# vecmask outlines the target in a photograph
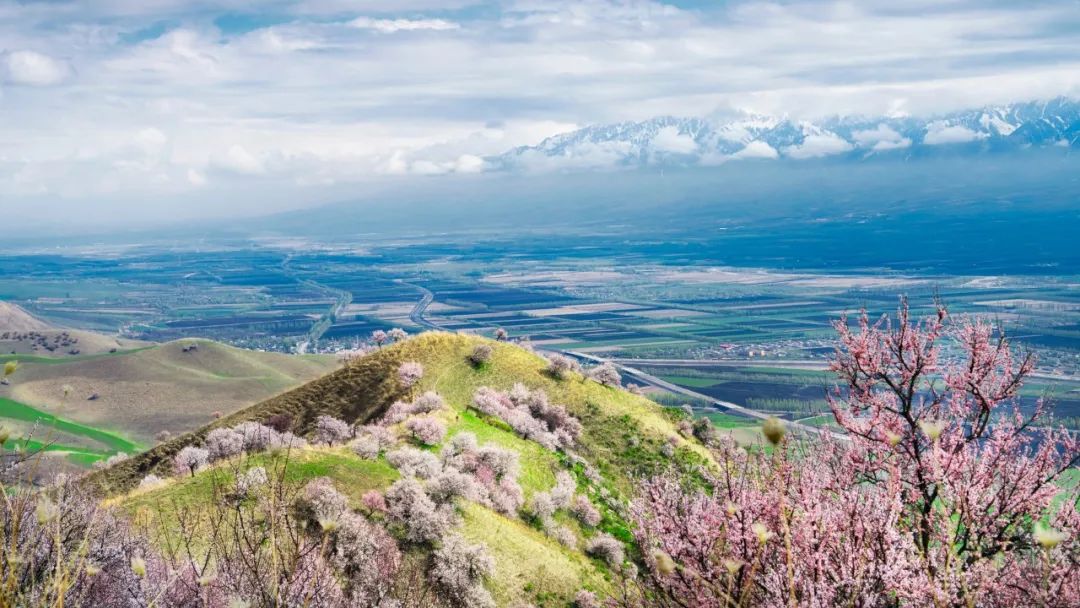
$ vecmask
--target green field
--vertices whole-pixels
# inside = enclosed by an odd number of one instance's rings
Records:
[[[48,451],[67,451],[87,457],[93,455],[101,456],[121,452],[131,454],[143,450],[142,446],[115,433],[64,419],[8,398],[0,398],[0,418],[40,424],[46,434],[49,429],[89,439],[105,446],[105,450],[97,452],[78,447],[71,447],[55,444],[48,446]],[[12,445],[18,440],[8,439]],[[17,442],[22,445],[22,441]]]

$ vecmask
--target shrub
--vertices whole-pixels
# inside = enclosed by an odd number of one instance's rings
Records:
[[[494,335],[494,339],[498,341],[507,341],[509,338],[509,333],[505,329],[500,327],[495,329]]]
[[[344,516],[334,535],[330,561],[347,582],[352,606],[382,606],[384,600],[390,596],[395,578],[401,565],[401,554],[395,542],[384,529],[354,514]]]
[[[540,520],[545,520],[551,517],[555,512],[557,508],[552,499],[550,494],[546,492],[537,492],[533,497],[531,510],[534,517]]]
[[[448,503],[458,497],[473,499],[477,498],[477,490],[472,477],[452,467],[444,467],[442,471],[429,482],[426,489],[430,497],[438,504]]]
[[[398,369],[398,379],[402,386],[406,388],[410,388],[423,377],[424,369],[421,363],[411,361],[402,363]]]
[[[547,371],[551,376],[557,379],[564,380],[572,372],[580,372],[580,366],[577,361],[569,357],[559,354],[554,354],[550,356],[548,363]]]
[[[186,473],[193,477],[196,472],[206,467],[209,461],[209,452],[204,449],[191,446],[184,446],[174,457],[173,461],[174,465],[174,469],[178,475],[182,475]]]
[[[389,425],[396,424],[404,420],[412,412],[412,404],[400,400],[392,403],[387,409],[379,421],[385,425]]]
[[[267,473],[264,467],[254,467],[236,476],[236,492],[241,495],[246,495],[259,488],[267,484],[269,480]]]
[[[577,549],[578,543],[578,539],[575,533],[569,527],[555,524],[554,522],[550,522],[545,528],[546,534],[564,546],[571,549]]]
[[[621,383],[621,376],[615,366],[611,362],[606,362],[593,368],[590,373],[590,377],[597,382],[606,386],[613,387],[618,387]]]
[[[376,345],[380,347],[388,341],[389,337],[386,331],[382,330],[374,330],[371,335],[371,339]]]
[[[314,437],[316,442],[331,445],[338,443],[343,443],[351,437],[352,433],[352,427],[347,423],[339,419],[326,415],[320,415],[316,420]]]
[[[585,549],[587,554],[605,561],[612,569],[618,569],[622,564],[625,559],[625,554],[623,544],[609,534],[604,533],[600,533],[587,541]]]
[[[403,477],[417,477],[421,479],[430,479],[437,475],[442,469],[442,465],[437,457],[431,453],[408,446],[404,446],[388,453],[386,458],[390,464],[399,470]]]
[[[348,498],[336,490],[331,479],[324,477],[320,477],[312,480],[306,484],[298,501],[301,511],[311,520],[316,521],[325,527],[328,522],[339,522],[349,508]]]
[[[427,445],[434,445],[440,443],[444,438],[446,434],[446,428],[444,423],[438,419],[433,417],[420,417],[407,420],[405,426],[415,439],[421,443]]]
[[[494,562],[483,545],[469,544],[461,535],[453,534],[446,537],[441,545],[432,555],[432,567],[429,575],[433,584],[440,592],[440,596],[446,599],[451,605],[463,608],[483,608],[496,606],[494,601],[483,586],[483,580],[494,572]]]
[[[266,425],[280,433],[285,433],[292,430],[293,420],[293,416],[287,413],[279,413],[273,415],[266,420]]]
[[[381,449],[378,441],[374,438],[370,436],[363,436],[350,443],[350,447],[355,454],[361,458],[368,460],[377,459],[381,452]]]
[[[373,489],[365,492],[361,497],[360,501],[363,508],[370,514],[386,512],[387,506],[383,492]]]
[[[417,543],[430,543],[441,539],[455,522],[453,510],[449,505],[437,506],[427,494],[419,482],[410,477],[396,481],[386,492],[387,514],[390,521],[402,527],[406,541]]]
[[[356,427],[355,432],[357,439],[352,442],[351,446],[354,452],[362,458],[369,459],[377,458],[381,453],[395,444],[395,435],[389,428],[377,425],[365,425]]]
[[[472,351],[468,357],[469,362],[474,366],[478,367],[488,363],[493,355],[493,348],[488,344],[478,344]]]
[[[243,450],[249,452],[258,452],[264,450],[275,442],[275,440],[279,439],[281,434],[269,427],[252,421],[247,421],[234,426],[233,430],[238,433],[243,437],[244,443]]]
[[[233,429],[223,428],[218,428],[210,431],[207,435],[204,444],[209,453],[210,460],[217,460],[230,457],[243,452],[245,442],[243,435]]]
[[[571,508],[571,513],[584,525],[591,527],[595,527],[601,522],[601,513],[585,495],[579,495],[574,498]]]
[[[172,438],[172,433],[167,430],[163,430],[155,434],[155,439],[158,443],[162,443],[166,442]]]
[[[565,448],[574,444],[582,429],[580,422],[568,413],[563,406],[549,403],[546,393],[541,390],[532,391],[518,382],[509,393],[502,393],[488,387],[480,387],[474,392],[473,401],[474,407],[483,413],[504,420],[518,435],[537,442],[549,449],[554,450],[561,446]]]
[[[579,590],[575,596],[574,603],[574,608],[600,608],[601,605],[595,593],[585,590]]]
[[[433,391],[427,391],[415,400],[410,408],[409,413],[414,414],[422,414],[429,413],[440,410],[446,407],[444,399],[437,393]]]

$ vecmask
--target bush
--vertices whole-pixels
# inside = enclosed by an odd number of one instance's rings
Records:
[[[437,393],[433,391],[427,391],[415,400],[409,410],[409,414],[422,414],[434,412],[445,408],[446,404],[443,398]]]
[[[434,445],[440,443],[444,438],[446,434],[446,428],[444,423],[438,419],[433,417],[419,417],[407,420],[405,424],[406,428],[416,440],[425,445]]]
[[[601,533],[595,536],[588,541],[585,548],[586,553],[592,556],[603,560],[613,569],[617,569],[621,566],[625,559],[625,554],[623,544],[609,534]]]
[[[309,519],[318,522],[325,527],[328,522],[339,522],[349,508],[348,498],[336,490],[331,479],[324,477],[320,477],[312,480],[306,484],[298,501],[301,512],[305,513]]]
[[[184,446],[173,458],[174,469],[178,475],[182,475],[186,473],[193,477],[196,472],[206,467],[209,461],[209,452],[204,449],[191,446]]]
[[[292,430],[293,420],[292,414],[284,413],[279,413],[269,417],[266,421],[266,425],[280,433],[285,433]]]
[[[478,344],[472,351],[468,357],[469,362],[474,366],[479,367],[489,362],[493,355],[493,348],[488,344]]]
[[[410,542],[419,543],[430,543],[439,540],[456,522],[452,507],[448,505],[439,506],[428,496],[419,482],[410,477],[396,481],[386,492],[387,514],[390,521],[402,527],[405,539]]]
[[[621,376],[615,366],[611,362],[606,362],[593,368],[590,373],[590,377],[597,382],[606,386],[613,387],[618,387],[621,383]]]
[[[584,525],[591,527],[595,527],[600,523],[602,515],[599,511],[585,495],[577,495],[574,499],[571,510],[574,516]]]
[[[352,606],[384,606],[381,600],[389,596],[402,561],[401,554],[395,542],[384,529],[354,514],[347,514],[342,520],[334,536],[330,561],[348,582]]]
[[[494,601],[483,586],[484,579],[493,573],[495,564],[483,545],[471,545],[461,535],[453,534],[445,538],[441,546],[433,553],[430,577],[433,584],[440,592],[440,596],[448,600],[451,605],[463,608],[483,608],[496,606]]]
[[[236,490],[239,495],[248,495],[253,491],[267,484],[269,480],[267,473],[264,467],[253,467],[245,472],[238,474],[236,478]]]
[[[431,453],[408,446],[404,446],[388,453],[386,458],[390,464],[399,470],[403,477],[417,477],[421,479],[430,479],[437,475],[442,469],[442,465],[437,457]]]
[[[364,436],[357,439],[350,443],[350,447],[354,453],[362,459],[371,460],[378,458],[381,452],[380,446],[377,440],[370,436]]]
[[[600,608],[601,605],[595,593],[585,590],[579,590],[575,596],[574,603],[574,608]]]
[[[361,498],[361,506],[366,510],[369,515],[386,512],[387,506],[383,493],[377,490],[372,489],[364,493]]]
[[[328,445],[332,445],[336,443],[343,443],[351,437],[352,433],[352,427],[347,423],[339,419],[325,415],[321,415],[316,420],[314,439],[319,443],[324,443]]]
[[[559,354],[552,354],[549,359],[547,369],[548,374],[557,379],[561,380],[565,379],[572,372],[580,372],[580,364],[575,360],[569,357]]]
[[[410,388],[423,377],[424,371],[423,365],[417,362],[410,361],[401,364],[398,369],[398,379],[402,386],[406,388]]]
[[[214,461],[240,454],[244,449],[244,436],[235,430],[226,428],[218,428],[210,431],[207,435],[204,444],[209,453],[209,458]]]

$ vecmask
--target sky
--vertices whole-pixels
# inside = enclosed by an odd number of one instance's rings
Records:
[[[233,0],[0,0],[0,195],[6,218],[0,228],[71,220],[93,224],[152,218],[175,218],[252,213],[303,206],[360,194],[380,180],[418,180],[485,172],[484,157],[588,125],[672,115],[697,116],[751,112],[810,119],[830,115],[934,114],[970,107],[1080,93],[1080,1],[1028,2],[948,0],[729,2],[576,1],[274,0],[256,3]]]

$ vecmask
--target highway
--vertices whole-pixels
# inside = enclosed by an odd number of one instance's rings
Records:
[[[709,402],[724,410],[762,420],[768,419],[774,415],[764,413],[730,402],[717,399],[665,381],[634,367],[628,366],[618,360],[610,360],[584,353],[572,351],[558,351],[565,355],[599,364],[610,362],[623,374],[633,377],[649,385],[664,389],[670,392]],[[835,432],[825,428],[812,426],[793,421],[785,421],[788,429],[811,435],[829,434],[835,439],[843,441],[850,441],[846,434]]]
[[[749,417],[764,420],[773,416],[731,402],[719,400],[663,380],[634,367],[626,365],[624,360],[610,360],[586,353],[548,349],[548,351],[598,364],[610,362],[623,374],[634,377],[643,383],[675,393],[709,402],[724,410]],[[410,319],[414,324],[433,330],[446,331],[424,317],[426,310],[433,300],[433,293],[424,287],[399,281],[401,284],[412,286],[423,294],[410,313]],[[841,441],[850,440],[846,435],[826,429],[786,420],[787,427],[791,430],[810,435],[818,435],[826,433]],[[668,365],[690,364],[692,363],[703,364],[698,361],[674,360],[662,360],[635,360],[634,363],[661,363]],[[786,361],[782,363],[800,363],[804,365],[809,362]],[[733,365],[740,362],[729,362]]]

